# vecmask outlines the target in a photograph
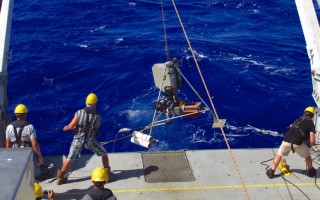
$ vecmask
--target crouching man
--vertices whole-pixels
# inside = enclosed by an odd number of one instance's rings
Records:
[[[114,195],[110,189],[104,187],[104,186],[107,182],[108,178],[107,176],[107,172],[105,168],[96,168],[92,173],[91,179],[93,183],[93,186],[89,187],[87,194],[81,199],[84,200],[117,200],[117,199]]]

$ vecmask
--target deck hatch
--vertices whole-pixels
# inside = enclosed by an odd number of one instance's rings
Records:
[[[185,151],[177,151],[173,152],[167,151],[169,152],[153,152],[141,153],[144,171],[145,181],[149,183],[170,182],[187,182],[194,181],[194,177],[187,158]]]

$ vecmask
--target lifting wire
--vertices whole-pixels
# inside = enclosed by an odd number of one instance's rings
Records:
[[[168,62],[170,60],[169,51],[168,43],[167,38],[166,31],[166,27],[164,14],[163,1],[161,0],[161,6],[162,18],[163,26],[164,36],[165,48],[166,58]],[[157,99],[158,102],[160,100],[161,90],[162,87],[165,79],[166,78],[165,76],[166,72],[166,68],[165,67],[162,78],[163,77],[160,88]],[[151,125],[151,127],[149,133],[150,137],[152,134],[152,130],[155,119],[155,117],[157,112],[155,109],[154,113],[153,118]]]
[[[167,61],[168,61],[170,60],[169,51],[167,39],[166,30],[166,26],[164,16],[164,14],[163,1],[161,0],[162,17],[163,24],[164,34],[165,47],[166,57]]]
[[[166,32],[166,27],[164,15],[163,1],[161,0],[162,17],[164,33],[165,47],[166,51],[167,61],[170,61],[169,52],[167,37]],[[187,79],[182,73],[176,66],[174,66],[175,68],[178,72],[183,78],[198,97],[201,101],[208,109],[208,110],[202,111],[201,112],[205,112],[209,110],[211,113],[213,115],[214,115],[212,111],[209,107],[205,102]],[[165,79],[166,79],[166,68],[164,68],[164,71],[162,77],[163,77],[158,95],[157,101],[159,101],[160,100],[161,90],[162,87]],[[153,125],[155,122],[155,116],[157,111],[155,110],[153,117],[152,124],[150,125]],[[181,118],[192,114],[187,114],[186,115],[182,115],[179,117],[177,118]],[[151,137],[152,133],[152,127],[153,126],[151,126],[149,134]],[[170,118],[168,116],[166,120],[174,119],[176,118]],[[193,114],[198,113],[200,112],[195,112],[196,113],[191,113]]]
[[[234,165],[236,169],[238,175],[247,198],[248,199],[250,199],[243,180],[236,162],[234,156],[232,152],[228,141],[224,132],[222,124],[218,116],[217,112],[215,108],[209,92],[201,72],[200,68],[196,59],[195,55],[188,37],[183,24],[176,6],[174,0],[172,0],[172,3],[176,12],[176,14],[179,20],[181,27],[183,30],[185,37],[186,40],[189,46],[189,49],[191,53],[201,78],[209,99],[214,112],[215,116],[216,117],[221,130],[226,144],[227,146]]]

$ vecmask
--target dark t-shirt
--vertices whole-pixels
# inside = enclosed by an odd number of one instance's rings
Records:
[[[315,127],[313,122],[311,118],[306,116],[302,116],[295,120],[293,124],[285,135],[284,140],[286,142],[292,143],[295,144],[300,145],[302,144],[304,140],[309,140],[310,138],[310,132],[316,133],[315,132]]]
[[[117,199],[113,194],[111,190],[106,188],[94,188],[94,186],[91,186],[88,190],[88,191],[87,195],[84,196],[82,200],[117,200]]]

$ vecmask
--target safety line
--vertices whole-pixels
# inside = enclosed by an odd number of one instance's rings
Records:
[[[212,117],[216,117],[221,130],[226,144],[227,146],[234,165],[236,169],[238,176],[242,185],[244,191],[248,200],[250,199],[243,180],[239,170],[233,154],[232,152],[228,141],[221,122],[218,116],[217,112],[215,108],[209,92],[204,79],[201,71],[197,61],[195,55],[188,37],[181,19],[177,8],[175,4],[174,0],[172,0],[173,5],[180,23],[181,27],[183,31],[187,42],[189,46],[189,49],[191,53],[197,68],[202,81],[203,85],[205,89],[214,112],[215,116]]]
[[[199,66],[195,56],[194,53],[193,48],[192,50],[191,44],[187,35],[183,24],[179,14],[176,6],[174,0],[172,0],[173,5],[175,9],[176,13],[182,28],[186,39],[193,57],[194,61],[196,65],[202,81],[209,99],[214,112],[223,135],[224,139],[229,151],[231,157],[235,167],[238,175],[242,184],[242,186],[245,192],[247,200],[248,199],[250,199],[247,191],[243,180],[234,157],[227,139],[225,134],[223,128],[222,124],[219,118],[216,110],[212,101],[211,96],[209,92],[203,77]]]

